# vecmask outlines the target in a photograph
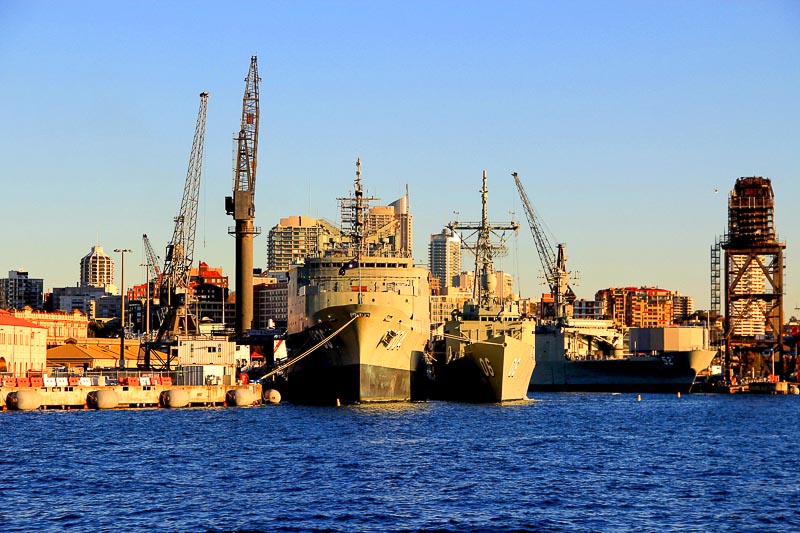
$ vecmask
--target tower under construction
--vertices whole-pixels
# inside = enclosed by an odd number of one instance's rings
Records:
[[[762,177],[742,177],[737,180],[728,200],[728,231],[721,244],[724,251],[725,311],[725,363],[729,375],[760,377],[766,374],[777,374],[784,380],[789,371],[782,344],[783,308],[783,280],[785,243],[779,242],[774,225],[774,196],[770,180]]]

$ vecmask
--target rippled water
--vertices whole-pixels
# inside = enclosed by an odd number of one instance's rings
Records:
[[[572,532],[735,531],[800,531],[796,505],[800,495],[797,418],[800,413],[800,396],[642,395],[580,394],[531,394],[533,401],[502,405],[465,405],[440,402],[321,408],[284,405],[249,408],[162,410],[0,412],[0,531],[154,531],[158,532],[299,531],[568,531]]]

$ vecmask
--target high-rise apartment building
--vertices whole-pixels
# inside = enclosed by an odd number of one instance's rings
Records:
[[[281,218],[278,224],[269,231],[267,246],[267,267],[269,271],[287,271],[291,265],[302,262],[305,257],[319,252],[327,240],[340,238],[340,231],[324,220],[303,216],[291,216],[285,218]]]
[[[601,290],[596,293],[595,300],[601,303],[604,315],[612,319],[618,324],[630,327],[656,327],[672,325],[674,323],[673,316],[673,292],[655,287],[626,287],[624,288],[610,288]]]
[[[22,309],[27,306],[40,311],[43,307],[43,279],[29,278],[27,271],[19,270],[14,271],[9,271],[7,278],[0,279],[0,308],[5,309]]]
[[[114,263],[112,258],[105,254],[102,246],[93,246],[90,253],[83,257],[80,261],[80,287],[106,287],[114,284]]]
[[[732,330],[733,335],[745,337],[753,337],[766,334],[766,321],[765,316],[768,303],[764,299],[748,298],[741,298],[735,299],[731,298],[731,307],[736,320],[732,321]],[[731,262],[735,271],[743,273],[740,280],[731,291],[732,295],[765,294],[766,290],[766,277],[758,262],[752,262],[745,268],[746,255],[732,255]],[[764,264],[765,256],[757,256],[759,263]]]
[[[455,286],[461,271],[461,240],[449,230],[444,230],[440,233],[431,235],[429,246],[429,267],[434,278],[438,280],[438,287],[441,294],[448,294],[448,289]]]
[[[673,295],[673,319],[674,323],[679,324],[689,319],[689,318],[694,312],[693,297],[681,295],[676,292]]]

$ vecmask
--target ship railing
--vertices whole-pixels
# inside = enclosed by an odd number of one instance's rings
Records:
[[[196,372],[179,366],[173,370],[144,370],[133,368],[128,369],[110,368],[102,368],[84,369],[80,367],[74,367],[63,369],[54,369],[48,374],[48,378],[87,378],[92,381],[79,384],[87,386],[101,386],[101,382],[104,386],[116,386],[124,383],[130,378],[137,378],[140,386],[154,386],[159,384],[154,379],[151,383],[150,378],[158,378],[158,382],[165,377],[171,378],[171,385],[200,385],[204,383],[195,383],[193,376]]]
[[[306,257],[313,258],[325,258],[350,259],[356,254],[361,253],[363,257],[388,258],[411,258],[412,254],[408,251],[379,248],[373,248],[359,252],[355,247],[351,248],[338,247],[334,249],[325,249],[309,253]]]
[[[394,281],[391,276],[382,276],[378,278],[366,277],[360,280],[353,278],[332,277],[315,279],[313,285],[305,286],[307,295],[331,292],[338,293],[363,292],[390,293],[414,295],[415,291],[414,283],[399,275]]]

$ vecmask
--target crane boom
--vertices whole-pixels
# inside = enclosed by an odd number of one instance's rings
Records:
[[[159,264],[160,260],[154,251],[147,235],[148,234],[143,234],[143,243],[147,260],[147,266],[150,272],[151,279],[156,281],[157,284],[161,272]]]
[[[174,334],[197,333],[197,321],[191,312],[189,305],[189,273],[193,260],[199,193],[202,171],[208,92],[201,92],[200,97],[200,104],[180,209],[175,219],[175,225],[172,239],[167,246],[165,261],[161,282],[161,302],[166,304],[165,316],[160,325],[156,340],[160,341],[168,331]]]
[[[527,220],[533,236],[538,254],[543,267],[545,278],[548,286],[555,294],[557,278],[555,268],[555,255],[553,247],[546,235],[538,223],[536,215],[520,180],[517,173],[512,174],[519,192]]]
[[[258,75],[256,56],[252,56],[249,71],[245,80],[240,131],[236,139],[237,143],[237,157],[233,183],[234,205],[240,199],[236,192],[247,193],[243,197],[249,196],[250,202],[243,206],[235,205],[234,218],[238,220],[254,216],[254,198],[256,180],[259,118],[260,113],[259,94],[259,84],[261,80]]]
[[[178,215],[174,218],[175,224],[172,239],[168,245],[163,272],[171,288],[188,288],[188,273],[192,265],[196,231],[197,215],[204,148],[204,142],[208,96],[208,92],[201,92],[200,97],[200,104],[180,209]]]
[[[164,267],[159,276],[157,268],[158,259],[149,243],[149,239],[144,235],[145,247],[149,263],[153,265],[161,306],[160,313],[161,321],[154,340],[142,344],[140,350],[139,368],[147,370],[158,369],[170,370],[170,363],[173,357],[168,347],[170,341],[165,339],[168,332],[173,336],[184,334],[196,334],[198,330],[197,320],[192,313],[190,306],[191,293],[189,285],[189,273],[193,260],[199,193],[202,171],[208,92],[201,92],[200,103],[190,155],[189,163],[179,213],[174,219],[175,223],[172,239],[167,246]]]
[[[512,175],[516,184],[543,269],[546,282],[554,298],[556,318],[560,320],[567,318],[566,304],[574,301],[575,295],[568,283],[569,274],[566,270],[566,245],[558,244],[556,253],[539,222],[517,173],[515,171]]]

